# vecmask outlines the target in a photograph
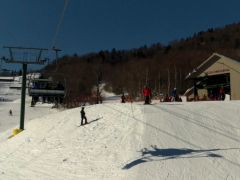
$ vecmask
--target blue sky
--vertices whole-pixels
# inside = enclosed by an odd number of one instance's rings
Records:
[[[239,10],[240,4],[240,0],[230,0],[226,1],[220,0],[201,0],[196,1],[192,0],[167,0],[104,0],[68,0],[68,6],[57,37],[55,46],[63,50],[61,55],[69,54],[70,55],[76,53],[81,55],[86,53],[115,48],[118,49],[127,49],[134,48],[159,42],[165,44],[178,39],[191,36],[194,32],[198,32],[209,28],[222,27],[227,24],[235,23],[240,21],[240,15]],[[0,56],[7,55],[7,51],[1,46],[13,46],[36,47],[51,48],[54,36],[64,5],[65,0],[0,0]]]

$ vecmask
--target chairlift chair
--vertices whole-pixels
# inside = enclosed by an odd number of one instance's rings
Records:
[[[31,83],[31,85],[29,89],[29,95],[32,96],[34,102],[38,101],[39,97],[42,97],[43,101],[44,103],[45,101],[45,99],[51,99],[47,101],[56,101],[61,103],[63,99],[65,96],[65,91],[64,86],[49,79],[33,79]]]

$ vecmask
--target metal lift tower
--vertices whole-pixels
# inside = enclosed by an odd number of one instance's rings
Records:
[[[35,48],[15,47],[9,47],[5,46],[2,48],[5,48],[9,50],[10,56],[9,58],[4,57],[0,58],[7,63],[13,63],[22,64],[22,79],[21,98],[20,125],[20,129],[23,130],[24,130],[24,125],[25,109],[25,105],[26,87],[26,83],[27,65],[29,64],[33,64],[44,65],[47,60],[46,58],[42,58],[42,54],[44,51],[48,51],[48,49],[40,48]]]

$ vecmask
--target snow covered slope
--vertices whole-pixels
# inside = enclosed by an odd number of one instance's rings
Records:
[[[26,125],[26,130],[11,139],[5,140],[0,143],[0,179],[9,180],[16,179],[23,180],[27,179],[68,180],[82,179],[87,180],[111,179],[118,180],[149,180],[166,179],[179,180],[192,179],[196,180],[209,179],[240,179],[240,101],[230,101],[228,102],[161,103],[151,105],[110,103],[89,106],[85,109],[89,124],[79,127],[80,119],[80,108],[63,111],[29,121]],[[6,135],[2,133],[0,137]]]
[[[0,102],[3,101],[11,101],[16,99],[20,97],[21,91],[17,89],[12,89],[8,88],[15,82],[0,82]]]
[[[16,127],[19,127],[20,119],[20,109],[21,103],[20,99],[17,99],[17,100],[9,102],[0,102],[0,133],[1,133],[9,129],[10,128],[12,129]],[[36,118],[45,116],[52,113],[58,112],[58,110],[56,109],[52,109],[53,104],[42,104],[40,103],[35,107],[34,108],[30,106],[31,99],[32,98],[28,96],[26,97],[26,101],[25,112],[26,110],[25,117],[25,122],[27,122]],[[9,116],[9,112],[10,108],[12,110],[13,114],[12,116]],[[1,138],[0,136],[0,142],[1,140],[2,136]]]

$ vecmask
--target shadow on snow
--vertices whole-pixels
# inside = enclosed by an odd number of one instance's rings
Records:
[[[82,125],[78,125],[78,127],[79,127],[83,126],[88,125],[103,118],[104,117],[100,117],[98,118],[97,118],[93,120],[92,120],[89,122]]]
[[[145,148],[140,151],[142,155],[142,157],[135,160],[131,162],[126,164],[122,169],[129,169],[135,166],[146,162],[157,161],[167,160],[171,159],[186,158],[195,158],[208,157],[217,158],[221,158],[224,156],[222,156],[211,152],[216,151],[223,150],[225,149],[209,149],[197,150],[185,148],[179,148],[181,149],[173,148],[161,149],[156,146],[152,146],[149,149]],[[159,157],[162,157],[160,160]]]
[[[104,117],[101,117],[97,118],[87,123],[90,124],[103,118]]]
[[[148,151],[152,153],[157,157],[166,157],[164,158],[159,160],[150,159],[155,156],[151,155],[150,157],[146,156],[144,156],[127,164],[122,168],[125,169],[129,169],[134,166],[145,162],[153,161],[157,161],[180,158],[190,158],[211,157],[221,157],[221,159],[236,166],[240,168],[240,164],[235,162],[231,160],[213,153],[207,155],[206,152],[211,152],[211,148],[210,150],[203,150],[183,149],[160,149],[155,146],[152,146],[154,150],[148,150]],[[141,119],[135,117],[131,117],[131,119],[136,121],[156,130],[158,131],[156,132],[162,133],[184,143],[199,149],[201,149],[201,146],[199,146],[193,143],[175,135],[170,132],[169,132]],[[190,122],[208,129],[231,139],[235,141],[239,142],[239,140],[235,138],[217,131],[214,129],[208,127],[196,122],[192,121],[190,121]],[[179,117],[184,120],[188,120],[189,122],[189,118],[171,111],[171,112],[161,108],[163,110],[172,114],[177,117]],[[112,106],[111,106],[104,104],[106,108],[107,107],[118,112],[127,117],[129,117],[129,115],[122,111],[117,109]],[[163,156],[162,152],[167,152],[185,152],[185,154],[175,154],[175,155],[172,153],[172,156]],[[219,150],[229,150],[238,149],[239,151],[239,148],[231,148],[227,149],[212,149],[216,151]],[[205,154],[203,155],[199,153],[202,153],[205,152]],[[161,107],[157,107],[153,106],[155,108],[159,108]],[[141,152],[145,152],[147,149],[144,149],[146,150]],[[177,151],[179,150],[184,150],[182,151]],[[187,156],[187,155],[191,155],[192,156]]]

